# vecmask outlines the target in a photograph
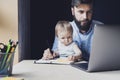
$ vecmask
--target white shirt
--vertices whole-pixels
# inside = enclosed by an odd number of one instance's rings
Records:
[[[74,42],[73,42],[67,46],[66,46],[58,41],[58,52],[61,57],[69,56],[70,55],[74,55],[75,54],[74,49],[73,50],[74,45],[78,45]]]

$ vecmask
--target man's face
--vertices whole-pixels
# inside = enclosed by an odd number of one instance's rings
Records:
[[[75,5],[72,9],[71,7],[72,13],[72,14],[77,22],[80,24],[81,28],[84,28],[89,26],[91,22],[92,16],[92,5],[88,4],[80,4],[80,5],[76,7]]]

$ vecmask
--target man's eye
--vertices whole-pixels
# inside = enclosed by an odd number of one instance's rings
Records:
[[[61,39],[65,39],[63,36]]]
[[[83,11],[79,11],[79,13],[83,14],[85,12]]]

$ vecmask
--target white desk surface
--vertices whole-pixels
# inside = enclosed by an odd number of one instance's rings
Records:
[[[24,60],[19,63],[15,65],[14,64],[13,71],[13,77],[25,78],[23,79],[28,80],[120,80],[120,70],[116,71],[112,71],[98,72],[89,73],[78,69],[69,65],[63,65],[47,64],[36,64],[32,63],[35,61],[33,60]]]

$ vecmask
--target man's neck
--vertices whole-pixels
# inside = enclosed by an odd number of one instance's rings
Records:
[[[79,30],[81,34],[82,33],[83,34],[87,32],[88,31],[83,30]]]

